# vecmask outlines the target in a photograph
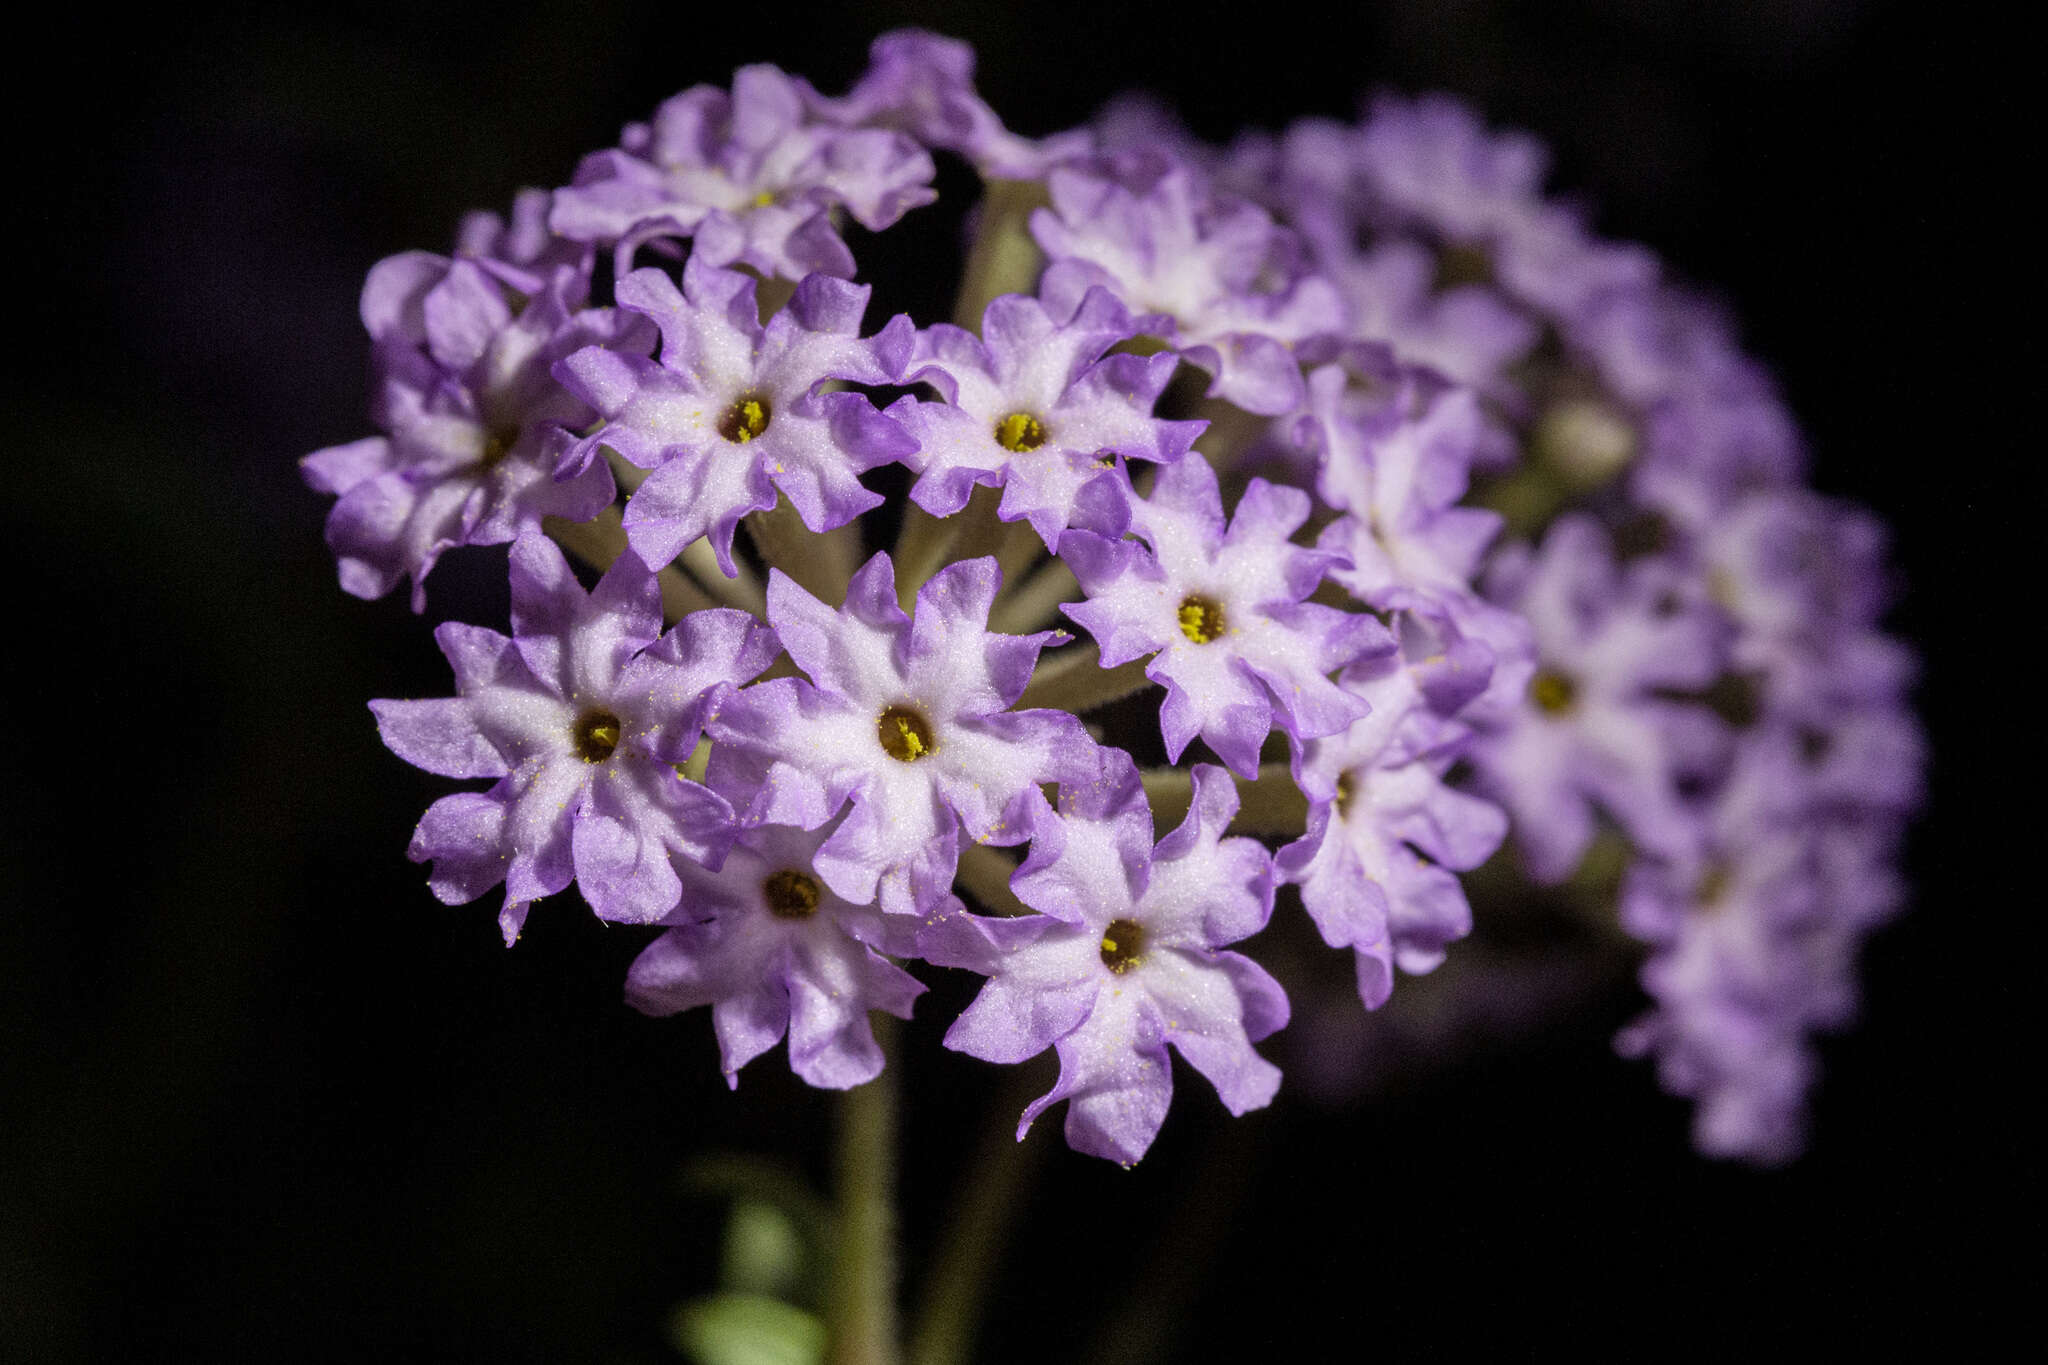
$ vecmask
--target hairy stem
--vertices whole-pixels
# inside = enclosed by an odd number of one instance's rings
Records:
[[[1290,766],[1285,763],[1261,764],[1257,779],[1249,783],[1239,783],[1241,808],[1231,823],[1231,831],[1238,834],[1299,836],[1304,832],[1308,814],[1308,800],[1295,782]]]
[[[1000,915],[1023,915],[1031,913],[1010,887],[1010,879],[1019,866],[1018,860],[1003,850],[984,844],[970,844],[962,850],[955,879],[988,913]]]
[[[1142,785],[1153,814],[1155,832],[1162,832],[1177,827],[1185,817],[1192,802],[1192,778],[1189,770],[1173,768],[1150,768],[1141,771]]]
[[[765,591],[759,579],[746,566],[736,564],[737,575],[729,579],[720,568],[708,538],[700,537],[685,547],[678,560],[682,569],[711,596],[723,605],[744,610],[765,620],[766,611]]]
[[[719,566],[708,539],[700,537],[685,547],[678,560],[681,570],[718,605],[736,608],[765,619],[765,595],[758,579],[746,567],[736,565],[737,575],[729,579]],[[621,490],[630,495],[645,481],[649,474],[607,447],[603,453]]]
[[[965,507],[947,517],[934,517],[912,502],[906,502],[904,519],[893,556],[900,605],[908,612],[918,589],[946,564],[956,558],[956,547],[970,554],[986,552],[987,543],[1000,532],[996,513],[1000,490],[976,485]]]
[[[1093,642],[1083,642],[1042,657],[1017,705],[1020,709],[1053,708],[1077,714],[1116,701],[1149,685],[1145,672],[1146,659],[1132,660],[1111,668],[1101,667],[1098,648]]]
[[[933,1255],[908,1351],[911,1365],[966,1365],[991,1282],[1027,1191],[1052,1144],[1048,1139],[1020,1140],[1016,1137],[1017,1116],[1045,1086],[1036,1067],[1007,1067],[981,1136],[964,1172],[965,1187],[953,1204],[954,1213]]]
[[[1043,258],[1027,227],[1031,210],[1050,203],[1044,186],[1036,181],[989,180],[979,208],[979,220],[955,303],[954,322],[969,331],[978,331],[987,303],[1004,293],[1030,293],[1035,285]]]
[[[577,523],[554,517],[544,518],[543,530],[569,553],[601,571],[609,568],[627,548],[627,538],[620,521],[620,510],[615,506],[607,506],[589,523]],[[692,612],[718,605],[702,588],[670,566],[657,573],[665,619],[673,622]]]
[[[1179,1357],[1173,1349],[1222,1249],[1231,1224],[1253,1190],[1261,1152],[1252,1117],[1220,1121],[1210,1132],[1192,1170],[1183,1176],[1187,1188],[1200,1191],[1200,1197],[1180,1200],[1157,1239],[1147,1265],[1122,1286],[1118,1302],[1126,1308],[1108,1320],[1091,1350],[1082,1358],[1086,1365],[1141,1365]]]
[[[765,324],[788,303],[793,296],[798,283],[779,276],[764,278],[757,286],[757,309],[760,320]],[[749,269],[751,274],[759,274]]]
[[[1020,520],[1003,523],[994,541],[993,551],[997,559],[1002,583],[1027,581],[1027,571],[1036,563],[1046,558],[1044,544],[1028,521]],[[973,549],[986,553],[987,547],[973,544]]]
[[[1081,593],[1078,581],[1064,562],[1052,560],[999,596],[991,612],[990,630],[1008,633],[1023,633],[1043,628],[1057,619],[1057,609],[1062,602],[1079,600]]]
[[[1224,400],[1204,397],[1197,403],[1194,415],[1209,422],[1209,427],[1194,441],[1194,447],[1219,471],[1232,468],[1272,425],[1271,419],[1256,416]]]
[[[895,1300],[896,1259],[893,1196],[897,1101],[895,1072],[886,1066],[877,1078],[842,1094],[835,1161],[838,1204],[835,1252],[828,1298],[829,1360],[833,1365],[894,1365],[899,1358]],[[877,1039],[886,1055],[895,1036],[894,1019],[877,1013],[874,1020]]]
[[[743,523],[768,566],[781,570],[809,593],[833,607],[841,603],[853,573],[856,542],[839,533],[852,530],[850,525],[825,534],[811,533],[787,498],[779,497],[774,508],[748,514]]]
[[[1263,763],[1255,780],[1236,779],[1241,808],[1229,827],[1232,834],[1299,836],[1305,829],[1308,806],[1286,763]],[[1192,776],[1190,770],[1175,768],[1144,769],[1140,776],[1159,830],[1174,828],[1184,819],[1192,801]]]

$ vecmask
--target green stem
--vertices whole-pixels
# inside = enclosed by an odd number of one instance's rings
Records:
[[[980,207],[980,218],[955,303],[954,323],[978,334],[986,304],[1001,294],[1032,292],[1043,259],[1027,227],[1031,211],[1050,202],[1045,186],[1037,181],[988,180]]]
[[[765,591],[759,579],[744,565],[735,563],[736,576],[728,578],[718,564],[708,538],[701,537],[686,546],[677,560],[691,578],[722,605],[747,611],[765,620]]]
[[[1000,490],[976,485],[967,503],[959,511],[942,518],[931,515],[914,503],[906,502],[903,523],[892,557],[896,567],[899,604],[909,611],[919,588],[954,557],[954,548],[964,542],[972,554],[985,552],[988,541],[999,534],[1000,523],[995,515]]]
[[[836,533],[811,533],[786,497],[778,497],[775,507],[749,514],[743,522],[767,565],[782,571],[801,587],[831,607],[841,604],[854,569],[852,540]]]
[[[1272,424],[1270,420],[1253,415],[1224,400],[1204,397],[1197,404],[1194,416],[1208,421],[1209,425],[1193,445],[1219,471],[1231,469],[1250,447],[1266,435]]]
[[[1032,576],[1029,572],[1036,564],[1047,560],[1043,542],[1028,521],[1022,519],[1001,524],[993,543],[993,552],[997,558],[1001,582],[1023,584]],[[977,547],[986,552],[988,547]]]
[[[988,913],[1000,915],[1026,915],[1029,911],[1011,889],[1010,880],[1020,865],[1018,859],[995,847],[981,844],[970,844],[961,851],[956,874],[958,882]]]
[[[1007,581],[991,612],[990,630],[1008,633],[1023,633],[1042,628],[1054,620],[1060,603],[1079,600],[1081,592],[1077,579],[1063,561],[1051,560],[1012,588]]]
[[[620,510],[615,506],[608,506],[591,522],[577,523],[553,517],[543,519],[543,530],[568,552],[601,571],[609,568],[627,548],[627,538],[620,521]],[[671,566],[657,573],[665,619],[675,621],[692,612],[718,605],[700,586]]]
[[[1041,660],[1017,704],[1019,709],[1056,708],[1077,714],[1128,696],[1150,684],[1144,670],[1150,656],[1105,669],[1100,663],[1098,647],[1089,641],[1066,647]]]
[[[926,1276],[909,1352],[910,1365],[962,1365],[969,1360],[993,1275],[1012,1230],[1024,1195],[1053,1143],[1044,1138],[1021,1141],[1016,1137],[1017,1116],[1046,1085],[1036,1067],[1010,1066],[963,1178],[969,1184],[954,1202],[954,1211]]]
[[[835,1251],[828,1302],[828,1361],[833,1365],[895,1365],[900,1358],[897,1342],[895,1223],[893,1192],[897,1108],[896,1073],[886,1066],[877,1078],[842,1094],[835,1161],[838,1204]],[[895,1032],[893,1019],[875,1015],[876,1036],[887,1055]]]
[[[1118,1302],[1126,1307],[1106,1322],[1092,1349],[1080,1358],[1088,1365],[1139,1365],[1179,1357],[1170,1354],[1221,1251],[1229,1227],[1250,1195],[1261,1153],[1253,1116],[1220,1120],[1208,1136],[1185,1185],[1199,1195],[1180,1200],[1159,1235],[1148,1265],[1120,1287]]]
[[[1240,808],[1230,825],[1230,833],[1244,835],[1301,835],[1306,825],[1308,802],[1294,781],[1290,767],[1284,763],[1267,763],[1260,766],[1257,778],[1249,782],[1237,778]],[[1141,779],[1154,815],[1155,826],[1162,831],[1174,828],[1184,819],[1192,801],[1192,773],[1181,768],[1154,768],[1141,771]]]

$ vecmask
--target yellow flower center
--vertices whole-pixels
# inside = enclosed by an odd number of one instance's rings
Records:
[[[1000,419],[995,428],[995,438],[1004,449],[1019,453],[1032,451],[1043,445],[1047,437],[1045,426],[1036,416],[1023,412],[1014,412]]]
[[[1178,622],[1183,635],[1190,641],[1197,644],[1211,643],[1225,633],[1226,625],[1222,606],[1209,597],[1192,595],[1184,599],[1178,610]]]
[[[743,444],[762,435],[770,425],[772,410],[765,397],[751,393],[736,400],[721,418],[718,427],[719,434],[727,441],[737,444]]]
[[[909,763],[928,756],[935,751],[936,744],[929,722],[915,709],[902,705],[893,705],[882,711],[877,724],[878,740],[886,753],[896,760]]]

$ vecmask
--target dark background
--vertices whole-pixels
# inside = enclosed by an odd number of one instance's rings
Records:
[[[1779,1173],[1710,1165],[1687,1149],[1688,1109],[1607,1048],[1637,1000],[1617,990],[1559,1018],[1535,1041],[1333,1111],[1296,1096],[1234,1125],[1188,1073],[1161,1142],[1134,1173],[1051,1148],[992,1311],[988,1360],[1077,1360],[1104,1321],[1158,1326],[1188,1361],[1607,1341],[1644,1347],[1971,1333],[2010,1304],[2018,1265],[1988,1256],[1998,1233],[2040,1231],[2019,1105],[2041,1071],[2021,1002],[2034,988],[2032,863],[1994,783],[2021,764],[1999,582],[2024,438],[2035,463],[2038,391],[1993,323],[2033,277],[2006,215],[2028,157],[2004,151],[2028,111],[1954,36],[1951,5],[1584,0],[1534,5],[1434,2],[1363,9],[1356,32],[1290,5],[958,9],[905,2],[809,13],[765,6],[361,6],[338,18],[258,11],[82,26],[14,53],[13,287],[30,301],[0,381],[18,483],[0,515],[15,612],[0,837],[0,1355],[10,1359],[663,1359],[670,1308],[709,1286],[721,1207],[678,1188],[693,1154],[766,1149],[821,1177],[831,1108],[769,1055],[726,1094],[703,1015],[649,1022],[618,1002],[622,971],[646,936],[544,905],[515,952],[499,948],[489,908],[436,905],[402,850],[419,811],[445,787],[381,749],[364,700],[446,691],[426,620],[338,592],[297,456],[368,432],[356,290],[376,257],[445,241],[459,212],[550,182],[669,92],[768,59],[842,90],[877,30],[918,21],[977,41],[983,93],[1024,133],[1065,127],[1126,86],[1156,89],[1210,137],[1311,112],[1344,115],[1370,87],[1448,88],[1555,144],[1559,184],[1598,205],[1604,231],[1645,241],[1731,298],[1814,440],[1820,486],[1874,506],[1896,526],[1897,629],[1922,643],[1933,799],[1909,847],[1913,908],[1870,945],[1861,1026],[1826,1045],[1810,1155]],[[949,983],[910,1030],[906,1220],[913,1278],[948,1207],[977,1188],[963,1168],[990,1070],[941,1052],[931,1015],[965,997]],[[918,257],[952,244],[914,218],[883,243],[852,243],[886,310],[941,316],[951,281]],[[495,622],[503,555],[467,551],[438,571],[430,613]]]

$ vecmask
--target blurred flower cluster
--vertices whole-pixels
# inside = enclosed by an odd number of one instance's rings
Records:
[[[1288,993],[1244,948],[1279,913],[1351,956],[1361,1009],[1453,955],[1473,924],[1462,876],[1491,859],[1538,884],[1566,880],[1602,840],[1626,851],[1611,924],[1642,942],[1649,1009],[1619,1040],[1696,1103],[1701,1149],[1768,1162],[1798,1150],[1814,1033],[1847,1020],[1859,940],[1900,902],[1896,845],[1920,792],[1911,653],[1878,630],[1887,592],[1881,527],[1806,488],[1799,433],[1721,311],[1545,193],[1543,149],[1443,97],[1377,99],[1355,124],[1313,120],[1212,147],[1138,99],[1050,139],[1017,137],[975,93],[970,49],[930,34],[883,36],[863,77],[838,97],[767,65],[676,95],[559,186],[465,220],[449,255],[411,251],[376,264],[363,288],[378,435],[307,456],[345,591],[376,598],[408,579],[417,611],[436,560],[456,547],[510,544],[511,631],[441,624],[454,696],[371,703],[386,744],[429,772],[487,784],[436,801],[409,848],[450,904],[501,891],[508,944],[536,902],[574,887],[600,919],[661,928],[629,972],[627,999],[654,1015],[708,1006],[727,1078],[785,1037],[793,1071],[817,1087],[859,1086],[885,1066],[869,1012],[913,1015],[917,962],[987,978],[943,1042],[999,1065],[1056,1050],[1060,1077],[1019,1126],[1060,1100],[1075,1149],[1133,1163],[1165,1121],[1176,1050],[1237,1114],[1271,1102],[1282,1078],[1256,1045],[1289,1023]],[[954,320],[871,319],[846,225],[877,233],[936,200],[934,156],[961,157],[979,172]]]

